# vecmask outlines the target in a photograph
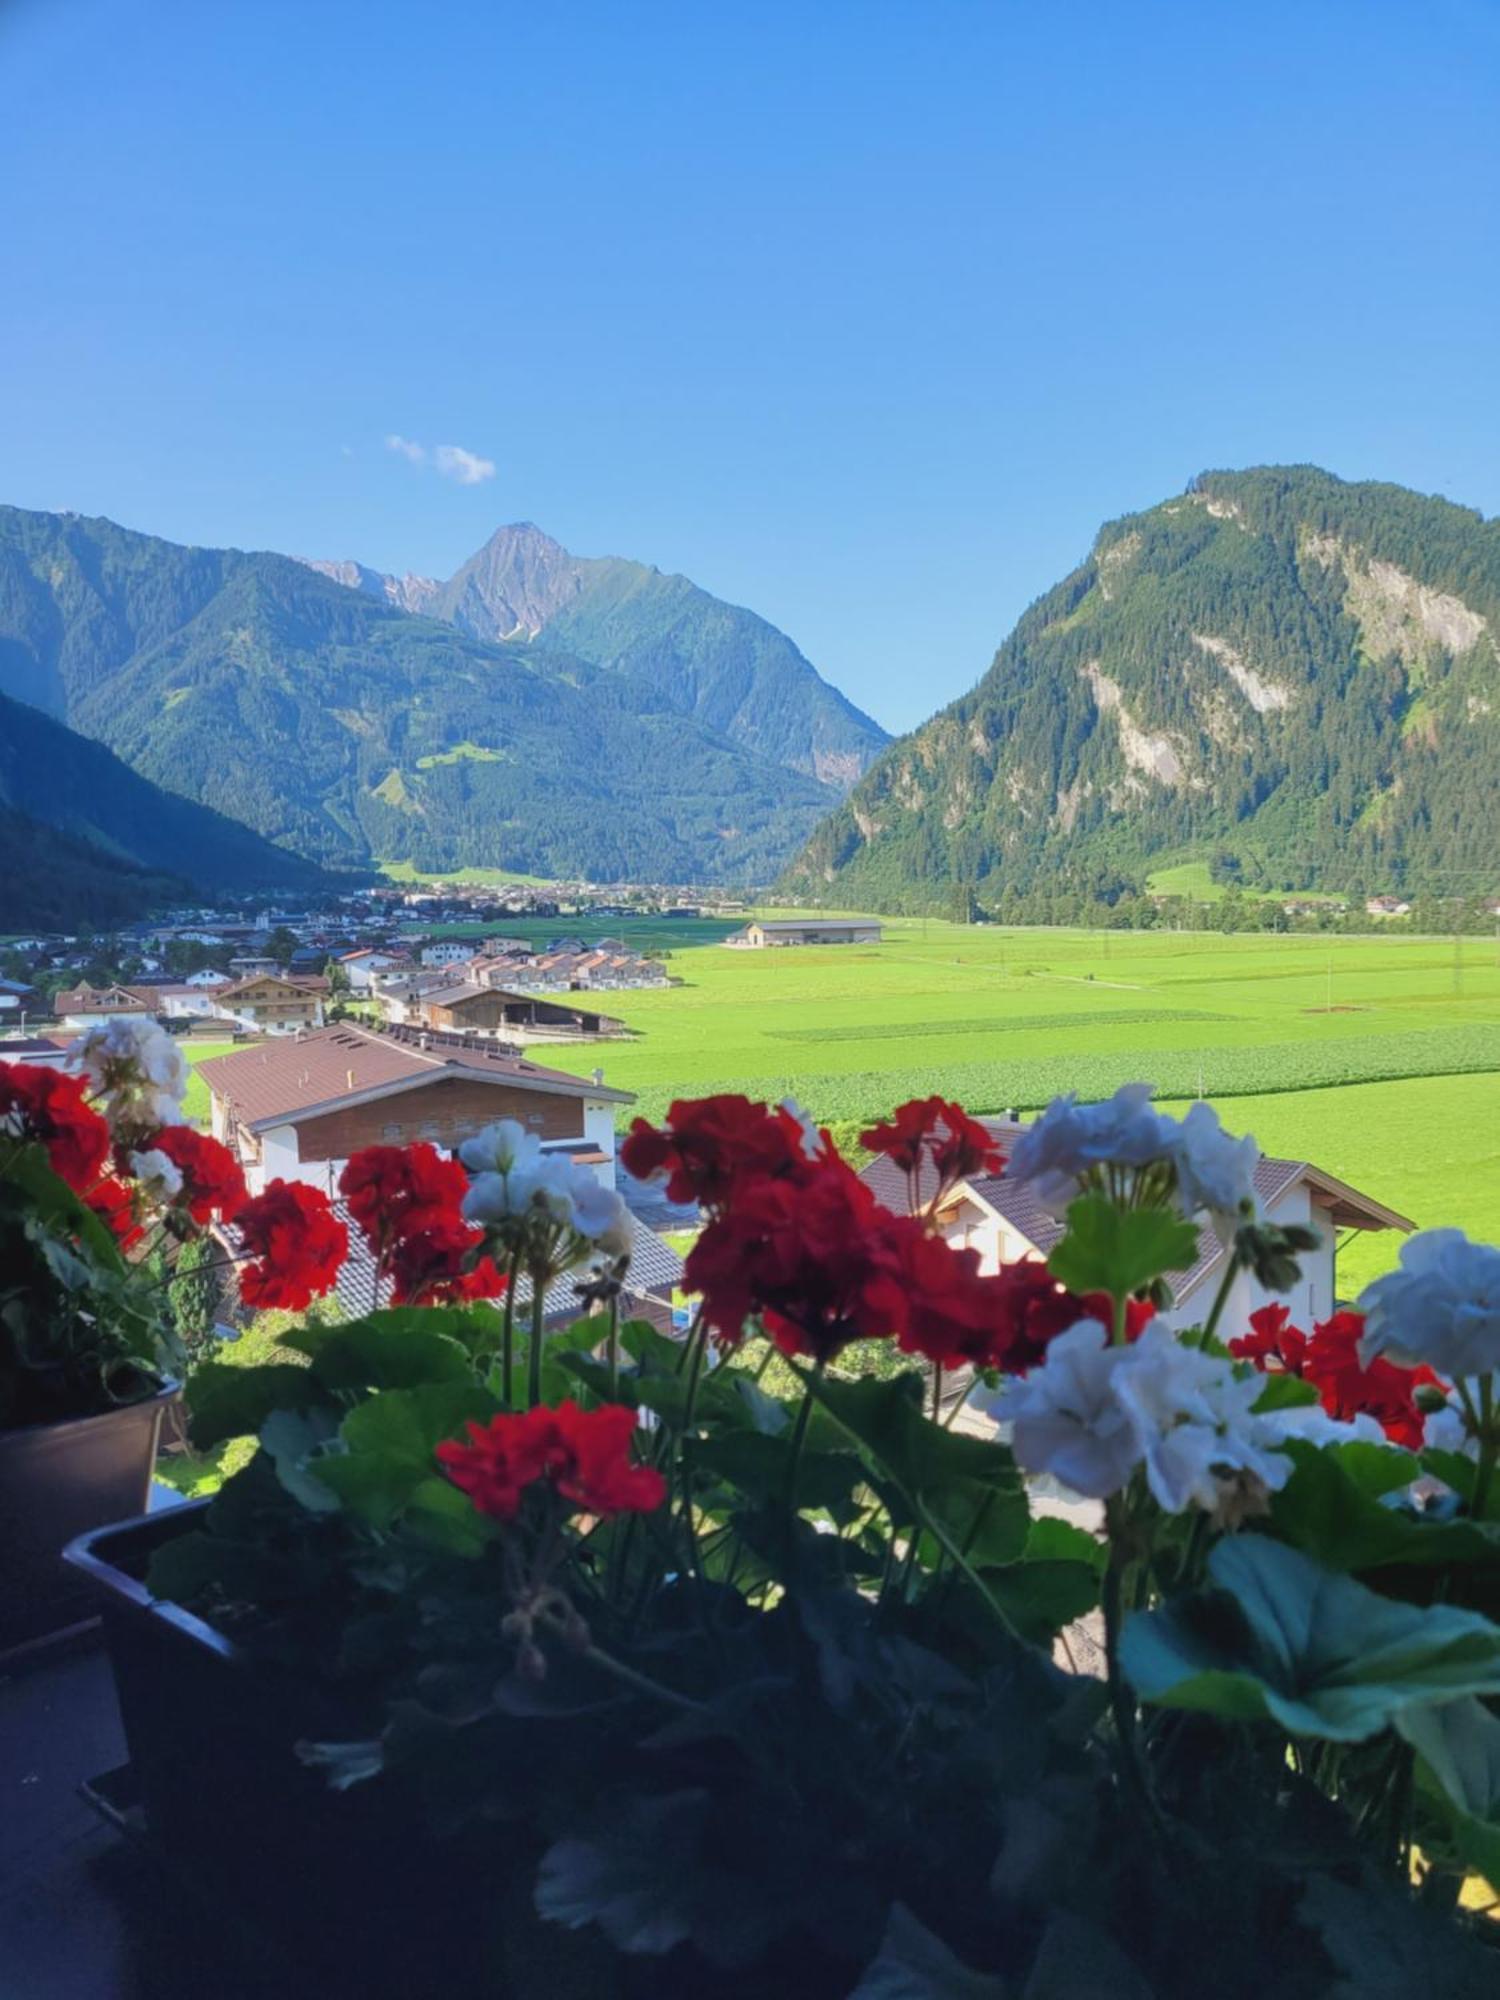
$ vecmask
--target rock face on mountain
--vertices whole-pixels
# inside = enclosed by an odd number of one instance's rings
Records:
[[[993,904],[1009,885],[1025,893],[1058,871],[1142,874],[1157,856],[1216,858],[1253,886],[1460,893],[1500,888],[1500,521],[1391,485],[1346,483],[1312,467],[1203,474],[1185,494],[1103,528],[1087,560],[1026,612],[977,687],[889,750],[817,832],[784,878],[788,893],[919,908],[962,884]]]
[[[829,788],[686,712],[644,676],[615,670],[569,652],[552,636],[494,644],[407,611],[356,574],[352,587],[287,556],[183,548],[97,520],[0,508],[0,688],[107,746],[156,785],[239,821],[289,853],[334,866],[406,859],[427,870],[484,865],[560,877],[761,882],[771,879],[828,808]]]
[[[620,558],[577,558],[529,522],[504,526],[445,583],[381,576],[356,563],[319,563],[312,566],[353,588],[443,620],[476,639],[536,641],[627,677],[652,701],[682,711],[743,748],[842,792],[848,790],[888,741],[884,731],[821,678],[789,638],[753,613],[717,600],[688,579]]]

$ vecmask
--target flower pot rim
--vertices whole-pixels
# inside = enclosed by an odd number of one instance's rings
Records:
[[[184,1384],[176,1378],[169,1378],[156,1393],[131,1402],[114,1404],[105,1409],[54,1419],[48,1422],[13,1426],[0,1426],[0,1451],[10,1439],[33,1439],[47,1434],[112,1420],[128,1412],[147,1410],[180,1394]]]
[[[97,1545],[116,1537],[150,1530],[167,1534],[186,1532],[206,1514],[212,1500],[202,1496],[163,1511],[132,1516],[86,1530],[62,1549],[61,1562],[83,1574],[100,1594],[115,1601],[116,1606],[176,1629],[183,1636],[237,1667],[251,1666],[251,1658],[235,1640],[172,1600],[154,1596],[143,1582],[118,1566]]]

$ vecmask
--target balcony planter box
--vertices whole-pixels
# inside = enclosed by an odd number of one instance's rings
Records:
[[[81,1533],[146,1508],[164,1411],[179,1391],[174,1382],[149,1399],[85,1417],[0,1431],[0,1657],[44,1640],[97,1614],[97,1597],[80,1578],[63,1567],[62,1552]]]
[[[455,1982],[495,2000],[625,2000],[650,1961],[627,1966],[598,1942],[539,1921],[530,1902],[540,1838],[532,1829],[490,1824],[443,1839],[429,1830],[419,1797],[387,1774],[338,1793],[294,1755],[299,1740],[359,1740],[375,1735],[382,1720],[330,1687],[274,1667],[189,1611],[151,1596],[143,1582],[154,1549],[198,1524],[207,1500],[80,1535],[65,1559],[90,1588],[102,1618],[138,1798],[151,1847],[196,1890],[231,1911],[324,1992],[390,2000],[440,1993]]]

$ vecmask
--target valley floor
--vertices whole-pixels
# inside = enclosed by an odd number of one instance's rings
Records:
[[[584,1073],[603,1058],[610,1083],[639,1092],[641,1112],[660,1116],[671,1097],[737,1089],[761,1098],[792,1094],[847,1144],[860,1125],[908,1096],[941,1090],[976,1111],[1035,1108],[1060,1090],[1096,1097],[1136,1078],[1154,1081],[1164,1101],[1203,1095],[1218,1103],[1230,1130],[1252,1130],[1266,1150],[1309,1159],[1427,1226],[1450,1222],[1500,1241],[1500,957],[1495,940],[1190,934],[989,928],[895,919],[880,946],[733,952],[705,942],[672,952],[669,969],[684,984],[665,991],[613,995],[611,1007],[640,1034],[635,1043],[557,1053],[558,1064]],[[1353,1288],[1395,1259],[1399,1239],[1386,1235],[1354,1240],[1341,1267]]]

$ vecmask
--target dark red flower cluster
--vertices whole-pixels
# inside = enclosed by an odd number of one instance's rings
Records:
[[[667,1127],[659,1132],[638,1119],[623,1151],[624,1163],[635,1174],[665,1173],[671,1198],[702,1202],[710,1217],[687,1259],[685,1283],[701,1297],[706,1321],[722,1341],[735,1343],[756,1316],[783,1351],[826,1362],[853,1340],[897,1336],[903,1348],[942,1365],[1023,1368],[1034,1364],[1050,1338],[1089,1310],[1058,1287],[1039,1264],[986,1275],[976,1251],[956,1247],[929,1230],[930,1214],[897,1214],[886,1207],[825,1139],[809,1149],[804,1128],[790,1113],[734,1096],[672,1105]],[[902,1109],[872,1137],[888,1134],[893,1158],[942,1157],[944,1174],[991,1169],[999,1160],[989,1134],[954,1105],[934,1099]]]
[[[526,1490],[544,1479],[569,1506],[596,1516],[651,1511],[664,1501],[667,1485],[658,1470],[633,1463],[629,1453],[637,1421],[634,1410],[615,1404],[586,1412],[568,1400],[553,1410],[541,1404],[521,1414],[499,1414],[486,1425],[468,1422],[469,1442],[450,1440],[438,1445],[436,1456],[451,1480],[469,1496],[476,1510],[504,1521],[514,1520]]]
[[[130,1185],[116,1177],[108,1176],[96,1181],[83,1195],[84,1202],[107,1226],[123,1250],[130,1248],[143,1237],[144,1231],[137,1217],[134,1191]]]
[[[696,1202],[710,1210],[722,1205],[738,1185],[771,1177],[799,1174],[809,1163],[806,1132],[798,1119],[785,1109],[772,1110],[743,1096],[728,1094],[697,1100],[678,1100],[670,1104],[666,1125],[660,1129],[637,1117],[620,1149],[621,1163],[638,1179],[665,1177],[667,1198],[675,1202]],[[818,1146],[818,1156],[826,1154],[826,1146]]]
[[[238,1210],[233,1219],[244,1250],[252,1260],[240,1272],[240,1292],[244,1303],[252,1307],[300,1310],[333,1288],[348,1250],[348,1232],[322,1191],[306,1183],[277,1179]]]
[[[1003,1170],[1003,1154],[992,1134],[958,1105],[935,1095],[902,1104],[888,1120],[861,1133],[861,1144],[869,1151],[886,1156],[909,1177],[911,1209],[937,1200],[966,1177],[997,1174]]]
[[[0,1126],[43,1145],[53,1170],[79,1194],[89,1190],[104,1172],[110,1149],[110,1131],[105,1119],[86,1102],[84,1079],[45,1066],[0,1063]]]
[[[1365,1365],[1357,1349],[1364,1330],[1364,1315],[1344,1309],[1315,1324],[1311,1335],[1291,1324],[1289,1308],[1273,1303],[1250,1315],[1251,1333],[1227,1343],[1230,1354],[1251,1362],[1260,1372],[1293,1374],[1315,1387],[1321,1406],[1331,1417],[1348,1422],[1361,1413],[1376,1418],[1392,1442],[1414,1450],[1421,1447],[1425,1419],[1415,1400],[1418,1389],[1435,1388],[1446,1395],[1447,1385],[1427,1366],[1407,1370],[1379,1356]]]
[[[391,1246],[388,1262],[394,1304],[450,1304],[497,1298],[504,1293],[508,1280],[489,1255],[469,1262],[484,1236],[455,1213],[432,1217],[424,1225],[401,1235]]]
[[[184,1185],[175,1205],[183,1207],[195,1223],[207,1224],[216,1213],[225,1218],[235,1213],[246,1202],[247,1190],[239,1162],[225,1145],[189,1125],[166,1126],[147,1141],[143,1150],[156,1150],[166,1155],[179,1170]]]
[[[425,1142],[407,1146],[376,1145],[352,1154],[340,1178],[340,1190],[375,1259],[380,1277],[390,1277],[395,1304],[448,1303],[496,1297],[504,1291],[506,1279],[488,1256],[472,1264],[471,1257],[483,1241],[483,1232],[468,1225],[460,1211],[469,1178],[460,1163]]]

